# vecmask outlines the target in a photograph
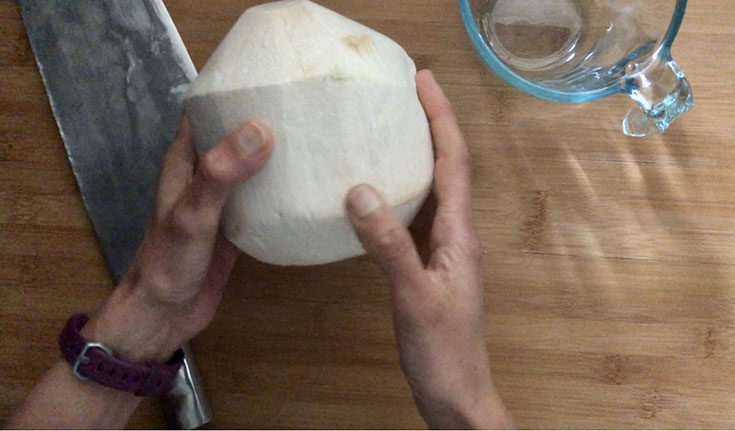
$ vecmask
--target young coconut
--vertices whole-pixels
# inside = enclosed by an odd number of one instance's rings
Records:
[[[185,102],[198,152],[202,154],[222,140],[228,133],[249,120],[262,120],[271,126],[275,140],[272,156],[262,171],[234,191],[223,213],[223,227],[226,237],[246,253],[264,262],[281,265],[312,265],[337,261],[364,253],[346,217],[343,201],[348,190],[357,184],[368,183],[378,189],[406,224],[412,220],[428,194],[433,173],[433,152],[427,119],[417,96],[414,63],[400,46],[385,36],[308,0],[285,0],[253,7],[243,14],[211,57],[190,89]]]

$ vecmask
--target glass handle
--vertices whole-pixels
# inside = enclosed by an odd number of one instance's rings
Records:
[[[662,133],[679,117],[688,111],[693,107],[694,101],[689,82],[674,60],[666,52],[665,56],[658,55],[640,63],[632,63],[627,66],[625,84],[625,90],[638,105],[627,114],[623,122],[623,131],[626,135],[634,137],[643,137]]]

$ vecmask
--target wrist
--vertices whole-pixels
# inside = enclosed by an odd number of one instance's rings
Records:
[[[103,343],[125,359],[133,361],[150,361],[162,363],[167,361],[182,344],[187,341],[181,330],[176,314],[146,298],[143,292],[130,286],[122,285],[117,288],[99,311],[93,315],[80,333],[88,340]]]
[[[469,428],[474,429],[511,429],[515,428],[514,422],[509,412],[504,405],[500,397],[494,389],[490,388],[481,396],[465,403],[462,409],[464,418]]]
[[[431,429],[514,429],[514,421],[491,382],[487,386],[477,387],[465,387],[461,390],[430,390],[431,395],[422,394],[414,388],[414,398],[421,414]]]

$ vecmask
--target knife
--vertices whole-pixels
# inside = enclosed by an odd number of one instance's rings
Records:
[[[197,73],[172,20],[161,0],[20,0],[22,16],[81,195],[112,275],[116,282],[124,275],[143,236],[151,216],[162,159],[178,127],[184,93]],[[185,346],[185,361],[170,392],[161,400],[168,425],[173,428],[193,429],[210,422],[211,411],[203,392],[202,383],[189,346]]]

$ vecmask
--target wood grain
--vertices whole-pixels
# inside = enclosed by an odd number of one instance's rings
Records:
[[[716,0],[692,1],[674,53],[693,84],[697,106],[663,136],[642,140],[624,138],[618,124],[631,103],[622,96],[581,106],[565,106],[534,99],[506,85],[484,68],[467,39],[454,0],[406,0],[400,1],[328,0],[321,3],[384,32],[403,45],[420,67],[431,67],[454,103],[473,155],[475,215],[486,253],[487,339],[497,384],[520,426],[548,428],[735,428],[735,359],[735,160],[732,64],[735,59],[735,2]],[[215,323],[192,343],[215,411],[214,427],[388,428],[423,428],[400,370],[394,346],[387,283],[368,258],[311,268],[277,268],[242,257],[238,263]],[[113,288],[80,198],[14,1],[0,0],[0,338],[0,417],[5,417],[58,355],[54,339],[64,320],[74,311],[95,309]],[[197,66],[201,67],[239,14],[257,1],[168,0],[167,5]],[[131,423],[133,429],[164,426],[155,402],[145,402]]]

